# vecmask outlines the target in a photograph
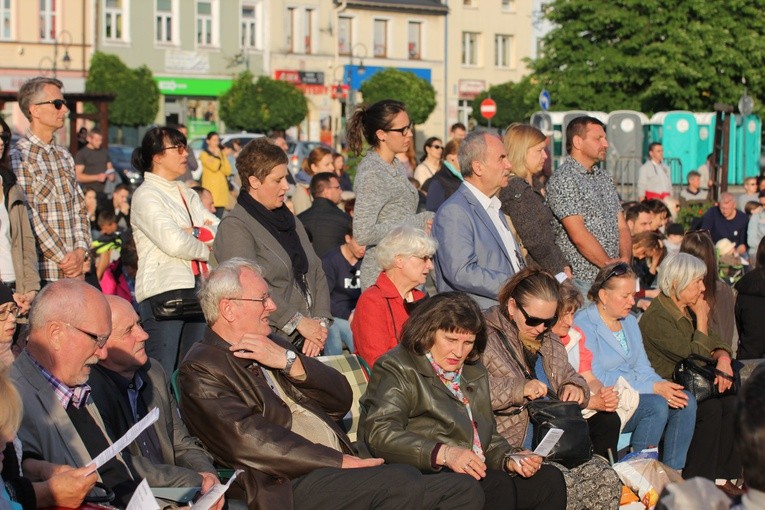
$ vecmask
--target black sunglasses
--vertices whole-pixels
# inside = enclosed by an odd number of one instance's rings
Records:
[[[518,300],[514,300],[516,305],[523,315],[527,326],[532,327],[537,327],[542,324],[545,328],[545,329],[549,329],[557,323],[558,317],[557,313],[552,317],[546,319],[531,316],[526,312]]]
[[[605,279],[604,278],[604,283],[614,276],[618,277],[622,276],[628,272],[629,267],[626,263],[622,262],[615,265],[608,273]]]
[[[57,110],[61,110],[63,106],[67,104],[65,100],[61,99],[52,99],[54,100],[50,100],[37,103],[34,103],[34,105],[41,105],[50,104],[54,105],[55,109]]]
[[[11,133],[6,131],[2,131],[1,133],[0,131],[0,139],[4,144],[8,144],[11,139]]]
[[[434,144],[430,146],[431,148],[439,150],[444,148],[443,147],[443,146]]]

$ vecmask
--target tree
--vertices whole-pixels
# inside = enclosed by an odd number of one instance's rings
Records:
[[[423,124],[434,110],[436,105],[435,89],[428,81],[417,76],[413,73],[392,68],[387,68],[375,74],[363,83],[360,88],[365,102],[372,104],[385,99],[393,99],[403,102],[406,106],[410,120],[415,124]]]
[[[111,124],[118,126],[141,126],[153,123],[159,110],[160,91],[148,67],[142,66],[136,69],[130,69],[115,55],[97,52],[93,55],[85,87],[85,92],[111,93],[115,94],[116,98],[109,108],[109,120]]]
[[[534,78],[549,90],[556,110],[580,109],[610,111],[621,109],[631,109],[647,112],[682,109],[697,111],[711,111],[715,102],[736,104],[743,91],[741,77],[747,77],[750,95],[765,99],[765,12],[761,3],[748,0],[728,0],[722,3],[699,0],[612,0],[605,2],[586,0],[553,0],[546,15],[557,27],[544,38],[544,55],[531,64]]]
[[[227,126],[235,129],[256,132],[267,132],[275,130],[284,130],[300,123],[306,116],[308,112],[307,102],[303,94],[295,87],[289,83],[264,76],[259,77],[257,81],[253,82],[253,76],[248,70],[238,76],[230,89],[219,98],[220,104],[220,116]]]
[[[536,103],[536,97],[539,91],[539,87],[534,85],[528,76],[521,79],[518,83],[510,82],[491,86],[488,91],[484,91],[474,99],[472,105],[473,111],[472,115],[480,125],[488,126],[488,122],[480,113],[480,103],[487,97],[491,97],[497,104],[497,113],[491,120],[492,127],[503,128],[514,122],[527,122],[532,114],[537,110]]]

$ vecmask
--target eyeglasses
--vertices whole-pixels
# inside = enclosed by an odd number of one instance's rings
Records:
[[[439,145],[435,145],[435,144],[430,146],[431,148],[439,150],[443,149],[443,146]]]
[[[14,315],[12,316],[17,317],[19,313],[20,308],[16,305],[14,304],[8,308],[4,310],[0,311],[0,321],[2,321],[6,320],[9,316]]]
[[[34,103],[34,105],[41,105],[50,104],[54,105],[55,109],[57,110],[61,110],[63,106],[67,105],[66,101],[62,99],[54,99],[52,100],[44,101],[42,102]]]
[[[269,291],[267,293],[262,296],[264,297],[258,298],[242,298],[230,297],[226,299],[237,301],[244,301],[259,302],[264,304],[264,307],[266,302],[270,300],[273,301],[272,297]]]
[[[604,278],[604,283],[614,276],[618,277],[622,276],[628,272],[629,267],[626,263],[622,262],[615,265],[608,273],[605,279]]]
[[[426,263],[429,261],[433,261],[433,256],[428,255],[424,256],[420,256],[412,255],[413,258],[416,258],[421,260]]]
[[[162,148],[161,151],[165,151],[173,149],[177,150],[178,154],[182,154],[188,151],[188,149],[187,145],[183,144],[178,144],[180,145],[174,145]]]
[[[1,133],[0,131],[0,139],[3,143],[4,144],[8,144],[11,139],[11,133],[6,131],[2,131]]]
[[[530,316],[524,309],[518,300],[514,300],[517,307],[521,312],[524,317],[527,326],[532,328],[540,325],[544,325],[545,329],[549,329],[557,323],[558,317],[557,312],[553,317],[549,318],[541,318]]]
[[[96,343],[99,348],[102,348],[106,343],[110,335],[110,334],[101,335],[97,335],[93,333],[84,330],[69,323],[63,323],[66,325],[74,329],[87,336]]]
[[[413,127],[413,123],[410,123],[410,124],[404,127],[400,128],[394,128],[384,130],[387,132],[397,132],[403,135],[404,136],[406,136],[412,132]]]

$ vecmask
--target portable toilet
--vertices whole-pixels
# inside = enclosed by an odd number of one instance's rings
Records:
[[[694,113],[697,120],[698,129],[697,160],[696,166],[685,171],[685,177],[689,171],[694,169],[705,163],[708,156],[714,149],[714,140],[717,116],[716,112]],[[730,120],[728,160],[728,184],[734,184],[739,183],[743,180],[739,162],[740,156],[740,152],[738,148],[738,130],[737,126],[740,122],[740,116],[735,116]]]
[[[688,171],[697,168],[696,162],[697,158],[698,125],[693,113],[686,111],[671,111],[669,112],[660,112],[653,115],[649,121],[651,126],[649,143],[658,142],[663,144],[665,164],[670,167],[673,184],[682,185],[685,181],[685,176]]]
[[[589,116],[589,112],[585,111],[571,110],[573,111],[569,111],[563,112],[563,117],[561,125],[562,138],[561,142],[562,144],[562,148],[561,155],[563,156],[567,155],[566,146],[566,138],[565,134],[569,123],[574,119],[578,117],[585,116]]]
[[[735,184],[742,184],[745,177],[757,177],[760,173],[760,163],[761,141],[762,122],[758,115],[751,114],[742,118],[742,122],[737,131],[737,151],[739,158],[739,163],[736,167],[741,169],[740,179],[735,182]]]
[[[644,137],[643,126],[648,124],[649,118],[641,112],[626,110],[619,110],[610,113],[606,122],[609,146],[607,154],[607,168],[617,186],[620,196],[624,199],[631,198],[634,193],[634,187],[637,181],[637,172],[643,162],[643,155]]]
[[[538,111],[533,114],[529,123],[538,129],[551,139],[550,148],[551,146],[551,152],[550,156],[553,163],[553,170],[557,169],[564,152],[562,145],[563,133],[561,128],[565,112],[554,112]]]

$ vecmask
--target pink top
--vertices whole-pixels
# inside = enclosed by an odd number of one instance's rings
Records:
[[[569,334],[559,338],[565,347],[572,340],[572,336],[577,336],[579,339],[578,345],[580,362],[577,371],[579,373],[587,372],[592,370],[592,365],[593,353],[585,345],[585,336],[581,329],[573,325],[569,330]]]

